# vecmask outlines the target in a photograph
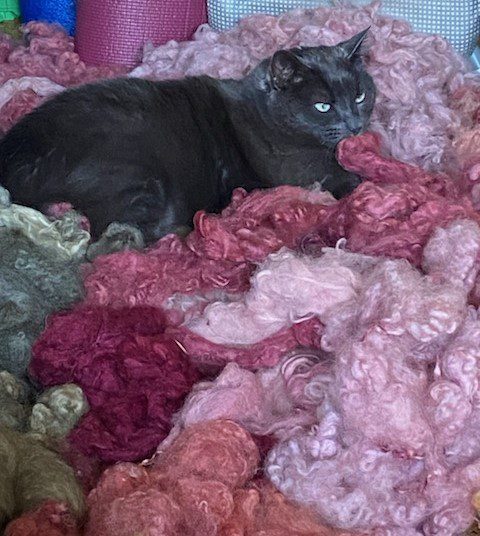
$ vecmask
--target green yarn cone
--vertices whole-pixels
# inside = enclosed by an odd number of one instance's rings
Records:
[[[20,17],[20,9],[18,0],[0,0],[0,22],[2,22],[16,19]]]

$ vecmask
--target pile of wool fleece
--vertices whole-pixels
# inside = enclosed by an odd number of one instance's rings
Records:
[[[43,329],[46,316],[54,311],[65,309],[83,296],[83,288],[79,271],[81,260],[86,250],[90,234],[80,228],[80,218],[72,212],[66,213],[62,220],[51,221],[40,213],[32,209],[11,204],[8,192],[0,188],[0,310],[0,368],[20,377],[25,374],[31,355],[31,345]]]
[[[85,536],[130,536],[134,534],[148,534],[152,536],[199,536],[210,535],[227,536],[237,534],[252,536],[262,533],[268,536],[339,536],[347,533],[334,530],[321,525],[308,510],[293,505],[271,486],[262,480],[251,481],[260,463],[258,450],[250,434],[238,425],[228,420],[218,420],[189,427],[181,433],[169,447],[156,457],[151,467],[124,463],[118,464],[106,470],[97,486],[88,496],[89,516],[85,532]]]
[[[85,284],[88,303],[118,307],[145,304],[165,309],[171,324],[186,324],[169,331],[195,361],[220,365],[234,361],[246,367],[270,366],[276,364],[283,354],[299,345],[317,346],[322,329],[315,317],[308,323],[290,324],[283,329],[273,329],[271,338],[265,338],[262,323],[249,328],[250,340],[241,344],[236,338],[244,333],[233,333],[235,339],[218,341],[208,340],[190,328],[189,320],[214,301],[232,302],[262,275],[250,280],[256,265],[270,253],[276,252],[283,246],[315,254],[325,246],[333,246],[341,239],[346,238],[349,249],[357,252],[403,258],[419,267],[424,245],[437,227],[459,218],[480,219],[470,200],[455,182],[445,175],[428,173],[417,167],[383,156],[378,136],[368,133],[340,143],[338,156],[344,166],[367,179],[348,197],[336,203],[327,193],[286,186],[247,195],[240,190],[235,193],[231,204],[221,215],[198,213],[195,220],[195,230],[185,241],[169,235],[146,252],[124,252],[97,258],[86,275]],[[286,266],[285,278],[291,277]]]
[[[235,191],[230,205],[219,215],[199,211],[195,217],[195,229],[184,242],[179,236],[168,235],[146,252],[129,251],[103,256],[95,260],[92,267],[86,269],[85,277],[86,299],[88,303],[117,307],[139,305],[162,307],[166,300],[178,293],[208,292],[216,290],[231,293],[247,290],[254,263],[264,259],[266,255],[284,246],[295,247],[297,239],[317,227],[324,217],[326,210],[334,201],[331,194],[314,189],[310,191],[290,186],[283,186],[272,190],[258,191],[248,195],[241,189]]]
[[[177,423],[213,418],[234,418],[257,434],[279,432],[286,437],[270,451],[265,470],[272,483],[289,498],[314,508],[321,517],[335,527],[379,534],[458,534],[467,528],[473,519],[472,496],[480,486],[480,456],[478,383],[480,379],[480,322],[476,308],[468,306],[468,297],[480,267],[480,227],[474,221],[460,220],[436,230],[424,250],[421,272],[406,261],[366,256],[327,247],[319,257],[304,256],[285,250],[270,256],[257,272],[258,281],[242,299],[228,304],[217,302],[191,322],[190,328],[217,342],[229,339],[240,345],[262,335],[251,327],[261,325],[264,335],[315,314],[325,326],[320,346],[330,359],[305,364],[296,398],[288,393],[288,384],[278,384],[278,369],[268,382],[268,372],[242,374],[245,379],[222,383],[222,376],[208,389],[195,389]],[[271,411],[280,400],[285,400],[284,411]],[[272,291],[281,282],[282,292]]]
[[[86,67],[75,52],[73,40],[59,26],[33,22],[25,25],[23,44],[18,44],[5,34],[0,34],[0,132],[4,132],[25,114],[29,112],[46,98],[63,91],[66,87],[121,74],[122,70],[103,67]]]
[[[42,506],[45,501],[53,501],[66,504],[77,521],[81,520],[85,512],[85,507],[83,494],[76,480],[73,470],[54,453],[39,442],[32,438],[6,428],[0,428],[0,460],[2,469],[0,473],[0,531],[7,521]]]
[[[199,376],[174,340],[164,335],[165,319],[161,311],[150,307],[138,307],[115,310],[110,308],[81,306],[68,312],[49,317],[46,329],[33,346],[33,355],[29,370],[32,377],[45,387],[72,382],[81,387],[90,405],[90,410],[69,435],[70,442],[83,454],[108,462],[140,460],[150,455],[158,444],[170,431],[171,417],[181,406],[183,399]]]

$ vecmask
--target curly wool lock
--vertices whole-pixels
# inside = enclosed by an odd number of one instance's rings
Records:
[[[207,535],[230,536],[237,533],[252,536],[259,534],[282,536],[336,536],[337,532],[319,524],[309,512],[290,503],[269,485],[262,481],[250,481],[258,467],[259,453],[250,435],[241,427],[230,421],[220,420],[187,427],[172,444],[164,447],[149,468],[123,463],[106,470],[96,488],[88,496],[89,516],[85,536],[129,536],[133,533],[144,533],[153,536],[202,536]]]
[[[46,436],[52,439],[57,439],[66,437],[70,431],[74,428],[83,415],[87,413],[89,409],[88,403],[84,394],[81,388],[74,384],[66,384],[48,389],[41,393],[32,409],[29,421],[29,426],[30,432],[42,436]]]
[[[80,260],[84,259],[90,237],[90,233],[82,228],[82,219],[80,215],[71,210],[67,211],[58,218],[51,220],[41,213],[31,208],[11,203],[9,192],[0,186],[0,227],[19,231],[29,238],[36,246],[40,246],[54,254],[57,258],[65,261]]]
[[[153,308],[143,307],[116,310],[98,307],[81,307],[69,312],[50,317],[45,331],[34,345],[30,372],[45,388],[71,381],[81,387],[90,405],[90,410],[81,420],[68,438],[84,454],[111,462],[122,460],[137,460],[149,456],[158,444],[170,431],[172,414],[180,408],[183,399],[199,376],[174,341],[163,335],[165,324],[163,313]]]

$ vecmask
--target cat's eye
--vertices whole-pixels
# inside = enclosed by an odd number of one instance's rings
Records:
[[[366,95],[364,91],[363,93],[362,93],[356,97],[355,102],[358,104],[362,103],[365,99]]]
[[[324,113],[328,112],[331,108],[331,105],[327,103],[319,102],[314,105],[315,109],[323,113]]]

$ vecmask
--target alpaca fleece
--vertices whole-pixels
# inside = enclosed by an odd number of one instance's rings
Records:
[[[42,330],[46,316],[54,311],[63,309],[82,297],[82,287],[76,261],[66,262],[56,258],[55,254],[47,249],[37,245],[19,230],[0,227],[0,238],[2,245],[0,252],[0,341],[0,367],[19,377],[25,374],[31,355],[31,346]]]
[[[163,313],[153,308],[143,307],[116,310],[99,307],[81,307],[69,312],[50,317],[47,324],[47,328],[34,345],[30,373],[44,388],[72,381],[81,387],[91,408],[68,438],[84,454],[111,462],[122,460],[137,460],[149,455],[170,430],[172,414],[179,409],[184,397],[199,377],[176,343],[163,334],[165,326]]]
[[[46,500],[50,499],[68,504],[73,515],[79,520],[83,515],[85,506],[83,495],[74,475],[73,470],[54,453],[36,441],[22,434],[4,428],[0,430],[0,457],[2,470],[0,474],[0,527],[7,521],[39,506]]]
[[[290,503],[269,485],[262,481],[251,481],[259,462],[258,450],[250,435],[242,428],[229,420],[217,420],[202,424],[189,426],[169,446],[162,449],[150,467],[124,463],[116,465],[106,470],[97,487],[88,496],[89,516],[85,536],[130,536],[134,534],[148,534],[152,536],[172,536],[180,534],[187,536],[250,534],[283,535],[334,535],[338,533],[319,524],[309,512]]]
[[[62,503],[51,501],[46,501],[36,509],[25,513],[21,516],[8,524],[5,531],[5,536],[81,536],[77,521],[70,512],[68,506]]]

